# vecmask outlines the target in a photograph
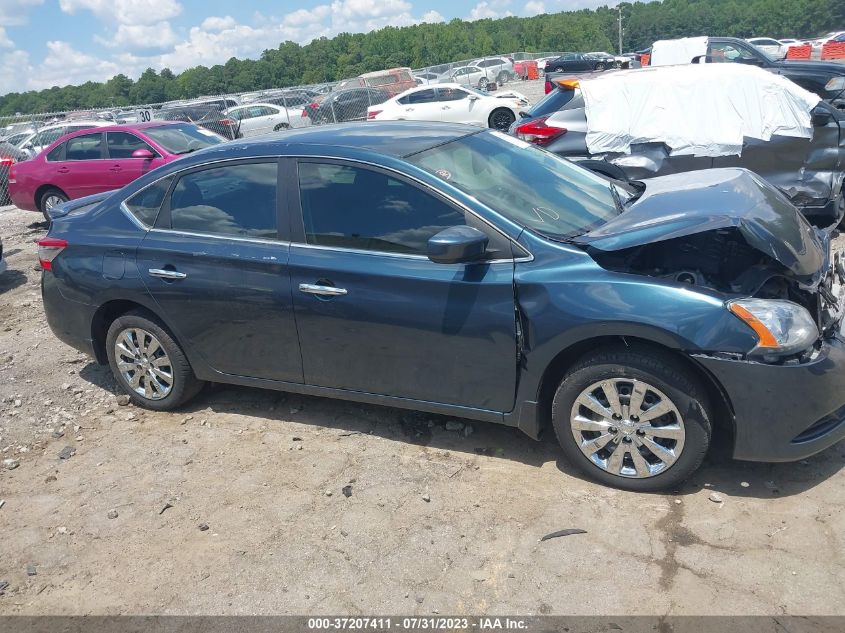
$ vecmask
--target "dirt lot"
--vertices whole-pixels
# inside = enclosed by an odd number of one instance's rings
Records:
[[[0,580],[9,583],[0,599],[1,614],[142,614],[386,613],[517,614],[845,614],[845,444],[802,463],[774,465],[735,463],[715,452],[691,483],[673,495],[630,494],[588,483],[564,461],[551,441],[537,443],[511,429],[369,406],[242,388],[210,387],[186,410],[162,415],[118,404],[110,372],[55,340],[43,321],[33,241],[45,232],[34,213],[0,209],[0,230],[10,268],[0,279],[0,447],[10,466],[0,470]],[[542,535],[567,527],[588,532],[540,542]]]

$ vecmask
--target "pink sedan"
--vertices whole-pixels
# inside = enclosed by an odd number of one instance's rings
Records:
[[[221,136],[190,123],[158,121],[146,123],[110,126],[80,131],[63,136],[46,148],[33,159],[13,164],[9,171],[8,191],[13,203],[21,209],[42,212],[49,222],[49,209],[65,201],[120,188],[152,170],[185,154],[226,141]]]

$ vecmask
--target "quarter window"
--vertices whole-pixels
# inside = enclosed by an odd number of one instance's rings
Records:
[[[187,174],[179,179],[171,195],[170,208],[172,229],[229,236],[270,239],[278,238],[276,218],[277,163],[273,162],[230,165],[211,168]]]
[[[132,215],[140,222],[148,227],[154,226],[155,222],[163,201],[173,179],[169,177],[157,182],[142,190],[126,201],[125,205]]]
[[[371,169],[335,164],[301,163],[299,167],[299,180],[306,242],[310,244],[373,251],[420,255],[426,255],[428,239],[446,228],[468,224],[465,214],[443,201],[406,182]],[[507,250],[499,238],[490,250],[491,254]],[[474,218],[472,224],[481,224]]]
[[[88,160],[96,160],[102,158],[102,133],[93,133],[75,137],[67,141],[66,146],[66,153],[65,160],[71,161]]]
[[[54,148],[47,154],[46,159],[49,162],[58,162],[64,160],[65,145],[67,144],[62,143]]]
[[[107,132],[107,144],[109,157],[113,159],[127,159],[131,158],[134,151],[142,149],[146,149],[156,155],[158,154],[145,142],[136,136],[132,134],[124,132]]]

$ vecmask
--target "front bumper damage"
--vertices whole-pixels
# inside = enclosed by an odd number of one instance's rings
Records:
[[[845,296],[845,259],[841,253],[835,253],[828,267],[828,272],[817,285],[820,329],[824,332],[820,343],[812,353],[801,359],[777,364],[700,354],[691,356],[721,384],[733,410],[735,431],[733,457],[740,460],[759,461],[794,461],[814,455],[845,438]]]

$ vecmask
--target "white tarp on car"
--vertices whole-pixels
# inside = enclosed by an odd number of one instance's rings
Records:
[[[649,63],[652,66],[660,66],[684,64],[690,64],[695,57],[707,55],[708,36],[684,38],[670,40],[662,40],[654,42]]]
[[[772,135],[812,138],[811,111],[820,101],[819,97],[783,77],[756,67],[737,64],[695,64],[689,65],[623,71],[580,82],[580,88],[584,97],[587,126],[586,142],[591,154],[614,153],[629,153],[631,144],[654,142],[664,142],[672,155],[719,156],[741,155],[744,137],[769,141]]]

